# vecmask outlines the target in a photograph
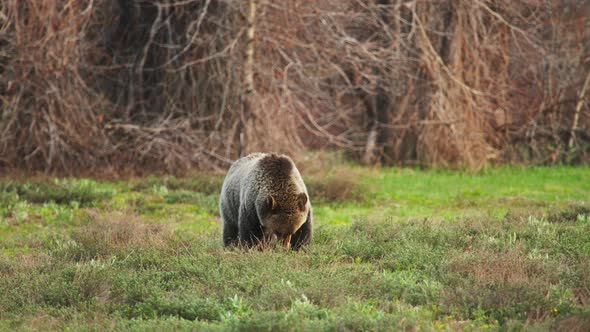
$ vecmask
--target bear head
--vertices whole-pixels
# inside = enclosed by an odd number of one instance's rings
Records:
[[[262,218],[261,223],[267,237],[271,237],[275,236],[281,241],[283,246],[287,248],[289,247],[291,236],[306,222],[310,207],[308,203],[308,197],[306,193],[302,192],[297,194],[284,197],[276,197],[272,195],[268,195],[265,202],[266,206],[266,212]]]

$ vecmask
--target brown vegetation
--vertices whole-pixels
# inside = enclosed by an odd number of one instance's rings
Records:
[[[184,1],[154,0],[150,1],[0,0],[0,165],[22,169],[72,173],[126,169],[180,172],[193,168],[216,168],[250,151],[273,150],[296,155],[305,148],[333,148],[346,151],[366,164],[422,164],[479,166],[495,161],[560,162],[588,162],[590,154],[589,117],[590,29],[590,4],[584,1],[492,0],[463,1],[333,0],[302,3],[295,1]]]
[[[96,211],[92,210],[88,210],[91,222],[88,226],[73,234],[72,238],[79,247],[79,251],[77,253],[81,259],[91,259],[110,254],[110,253],[119,249],[128,247],[165,249],[167,242],[170,242],[173,237],[172,232],[161,224],[146,224],[141,222],[139,216],[129,212],[114,212],[103,215]]]

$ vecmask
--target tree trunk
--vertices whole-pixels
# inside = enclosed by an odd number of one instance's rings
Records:
[[[245,155],[247,152],[247,144],[248,140],[247,133],[248,124],[253,121],[254,114],[252,111],[253,105],[254,83],[254,44],[256,25],[256,0],[250,0],[249,5],[247,38],[246,59],[244,69],[244,86],[245,88],[242,97],[242,109],[239,134],[239,140],[238,153],[240,157]]]

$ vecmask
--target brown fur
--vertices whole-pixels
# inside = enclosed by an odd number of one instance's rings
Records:
[[[251,244],[260,241],[264,242],[274,237],[280,240],[285,247],[292,246],[297,249],[311,240],[312,233],[311,226],[312,222],[311,207],[305,186],[298,171],[289,157],[276,154],[253,154],[237,161],[228,173],[222,192],[220,209],[224,222],[224,243],[228,245],[237,240]],[[239,197],[245,197],[243,201]]]
[[[297,205],[296,185],[290,180],[293,167],[292,161],[288,157],[275,154],[271,154],[261,159],[259,163],[263,175],[268,182],[269,180],[272,190],[271,195],[273,202],[273,210],[280,209],[292,210],[293,207]]]

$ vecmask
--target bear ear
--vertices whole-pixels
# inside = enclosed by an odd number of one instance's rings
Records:
[[[298,206],[301,211],[305,211],[305,209],[308,199],[306,193],[300,193],[297,198],[297,202]]]
[[[269,210],[274,211],[278,206],[277,202],[276,201],[272,195],[269,195],[267,198],[267,206],[271,209]]]

